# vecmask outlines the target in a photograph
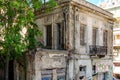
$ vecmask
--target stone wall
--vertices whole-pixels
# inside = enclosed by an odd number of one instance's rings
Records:
[[[66,60],[67,52],[65,51],[51,50],[41,50],[43,51],[38,51],[35,56],[35,80],[41,80],[41,78],[46,78],[48,76],[54,80],[57,80],[58,75],[59,76],[63,76],[65,79],[65,74],[66,64]],[[47,74],[47,75],[44,74],[48,73]],[[58,72],[61,71],[63,72]]]

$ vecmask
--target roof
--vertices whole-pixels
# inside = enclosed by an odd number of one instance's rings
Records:
[[[94,13],[100,16],[104,16],[105,17],[111,21],[113,21],[113,14],[109,12],[108,11],[101,8],[93,4],[88,2],[85,0],[57,0],[59,5],[68,4],[72,4],[79,7],[82,7],[82,9],[86,9],[85,10],[90,12],[93,13]],[[40,13],[39,14],[40,16]]]

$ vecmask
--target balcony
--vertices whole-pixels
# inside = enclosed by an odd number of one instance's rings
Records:
[[[107,46],[103,46],[95,45],[90,45],[89,48],[89,52],[90,56],[95,56],[96,55],[100,57],[104,57],[107,53]]]

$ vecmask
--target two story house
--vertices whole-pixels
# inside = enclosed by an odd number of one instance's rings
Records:
[[[48,13],[44,13],[40,11],[42,10],[38,10],[35,12],[36,18],[36,22],[43,34],[42,38],[37,38],[38,42],[42,43],[43,44],[43,48],[38,48],[33,61],[28,61],[28,75],[28,80],[79,80],[83,79],[88,80],[112,80],[112,35],[113,29],[112,31],[113,25],[113,19],[112,14],[84,0],[57,0],[58,4],[58,5],[55,9]]]

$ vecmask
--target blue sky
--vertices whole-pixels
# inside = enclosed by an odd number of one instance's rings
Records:
[[[96,5],[100,2],[98,1],[102,1],[102,2],[105,0],[87,0],[87,1]]]

